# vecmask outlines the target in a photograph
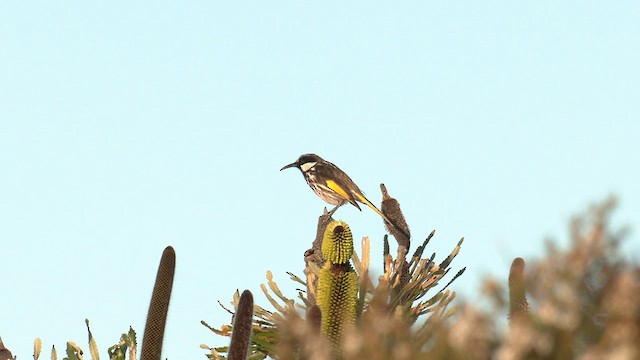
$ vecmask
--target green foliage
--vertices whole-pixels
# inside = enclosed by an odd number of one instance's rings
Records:
[[[136,333],[131,327],[128,332],[123,334],[118,343],[108,348],[109,360],[137,360],[136,352],[137,346]],[[69,341],[66,348],[66,356],[62,360],[84,360],[84,352],[75,342]],[[88,342],[91,358],[93,360],[99,360],[99,349],[96,341],[91,332],[88,318],[85,321],[87,327],[88,337]],[[34,360],[38,360],[41,354],[42,341],[37,337],[34,342]],[[52,346],[51,355],[51,360],[57,360],[57,352],[55,346]]]
[[[108,348],[109,360],[125,360],[128,353],[129,357],[129,360],[136,360],[137,344],[137,339],[135,331],[131,327],[128,333],[122,333],[119,343],[116,344]]]
[[[168,245],[163,252],[159,267],[148,315],[145,331],[145,340],[147,351],[143,353],[143,360],[152,360],[155,356],[159,357],[166,320],[175,269],[175,252],[172,247]],[[109,360],[126,360],[128,355],[129,360],[137,360],[137,337],[135,331],[130,327],[129,331],[121,335],[120,342],[108,348]],[[62,360],[83,360],[84,351],[73,342],[68,341],[66,351],[66,357]],[[87,328],[89,349],[92,360],[100,360],[99,352],[97,343],[91,331],[88,318],[85,322]],[[38,360],[41,354],[42,346],[41,339],[35,338],[33,360]],[[57,352],[55,346],[52,346],[51,355],[51,360],[57,360]],[[0,354],[5,349],[0,338]]]
[[[74,342],[70,341],[68,342],[67,343],[67,347],[66,351],[67,357],[63,358],[63,360],[83,360],[83,352]]]

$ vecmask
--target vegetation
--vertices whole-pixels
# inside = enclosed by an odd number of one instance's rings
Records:
[[[289,277],[303,288],[292,299],[281,292],[270,271],[262,288],[274,311],[254,304],[251,292],[235,293],[232,301],[233,325],[224,325],[219,329],[203,324],[219,335],[230,338],[228,346],[212,347],[204,346],[210,359],[384,359],[639,359],[640,354],[640,267],[638,260],[624,254],[621,247],[627,231],[612,229],[609,222],[616,202],[610,199],[593,206],[570,223],[570,244],[564,249],[548,241],[545,257],[537,259],[514,258],[507,282],[488,278],[482,285],[483,292],[469,301],[455,300],[455,293],[448,288],[464,270],[449,274],[452,262],[460,250],[463,240],[459,241],[447,257],[437,263],[435,253],[425,257],[433,232],[409,255],[411,240],[402,234],[410,234],[398,205],[383,189],[383,211],[404,231],[389,230],[397,242],[397,252],[393,256],[386,236],[383,258],[384,273],[375,280],[370,275],[370,241],[364,236],[360,249],[354,251],[353,236],[347,223],[333,221],[326,213],[320,217],[315,241],[305,255],[306,267],[302,278],[289,272]],[[159,360],[173,280],[176,253],[168,246],[161,260],[145,329],[141,360]],[[132,328],[107,352],[109,359],[136,359],[137,339]],[[83,349],[69,341],[63,359],[79,360],[84,358]],[[86,321],[91,359],[99,359],[99,350]],[[0,360],[15,359],[0,339]],[[42,352],[42,342],[36,338],[33,357],[38,360]],[[51,347],[51,360],[58,357],[56,347]]]
[[[368,271],[370,260],[368,239],[364,238],[360,257],[354,252],[351,259],[358,277],[358,296],[355,322],[348,320],[341,323],[340,336],[334,336],[326,329],[324,316],[333,316],[331,311],[322,311],[323,306],[315,306],[316,291],[320,292],[317,278],[322,272],[313,260],[307,261],[306,282],[291,273],[290,278],[307,288],[307,292],[299,291],[297,301],[282,294],[268,271],[268,287],[261,287],[276,310],[271,312],[257,306],[250,358],[307,359],[518,359],[639,359],[640,350],[640,265],[623,254],[620,246],[627,232],[610,228],[610,218],[616,202],[610,198],[575,218],[570,225],[571,240],[568,249],[561,249],[548,241],[546,255],[539,259],[514,259],[506,286],[494,279],[485,280],[482,293],[472,301],[453,301],[455,294],[447,289],[464,268],[443,286],[440,282],[450,270],[450,264],[460,249],[462,239],[448,257],[438,264],[434,254],[427,258],[422,258],[433,233],[416,249],[408,261],[403,260],[409,246],[408,239],[398,239],[398,254],[392,259],[387,247],[384,255],[385,273],[378,278],[375,287]],[[224,359],[225,347],[210,348],[209,359]],[[233,327],[225,326],[224,331],[213,329],[219,335],[227,336],[233,333]],[[312,249],[306,253],[306,259],[314,259]],[[320,216],[319,225],[328,220]]]

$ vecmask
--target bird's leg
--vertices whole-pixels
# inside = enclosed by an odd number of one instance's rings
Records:
[[[331,210],[329,212],[327,215],[327,219],[330,219],[337,209],[345,203],[343,202],[342,202],[338,204]]]

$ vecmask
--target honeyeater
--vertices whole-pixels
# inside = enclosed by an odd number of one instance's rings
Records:
[[[297,167],[302,173],[307,183],[320,198],[326,202],[335,206],[329,213],[330,216],[341,206],[348,202],[360,210],[359,202],[365,204],[378,214],[389,224],[394,225],[378,208],[367,199],[363,193],[350,177],[343,171],[331,162],[327,161],[315,154],[304,154],[299,157],[298,160],[281,168],[280,171],[288,168]]]

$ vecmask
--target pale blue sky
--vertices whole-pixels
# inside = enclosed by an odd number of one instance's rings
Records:
[[[86,348],[85,318],[89,318],[103,354],[131,324],[141,335],[161,249],[172,244],[177,252],[177,269],[164,354],[171,359],[205,359],[199,344],[220,345],[226,343],[198,324],[203,319],[215,326],[230,321],[216,301],[228,302],[235,288],[258,291],[266,270],[272,269],[280,285],[295,297],[285,271],[302,274],[302,255],[314,237],[316,219],[324,206],[295,171],[277,171],[303,153],[315,152],[345,169],[376,204],[380,201],[378,184],[383,181],[401,203],[416,243],[436,228],[430,250],[444,258],[462,235],[467,239],[452,268],[469,268],[452,288],[470,297],[486,273],[504,277],[513,256],[539,256],[546,236],[566,240],[566,223],[572,214],[613,192],[622,200],[615,220],[634,229],[627,245],[631,252],[639,249],[640,175],[638,164],[640,129],[640,7],[639,3],[479,2],[344,3],[338,2],[157,2],[45,3],[24,1],[0,4],[0,235],[3,270],[0,277],[0,337],[21,358],[30,357],[33,338],[42,337],[46,349],[72,339]],[[344,207],[335,216],[350,223],[355,236],[370,235],[375,252],[380,252],[383,226],[373,211]]]

